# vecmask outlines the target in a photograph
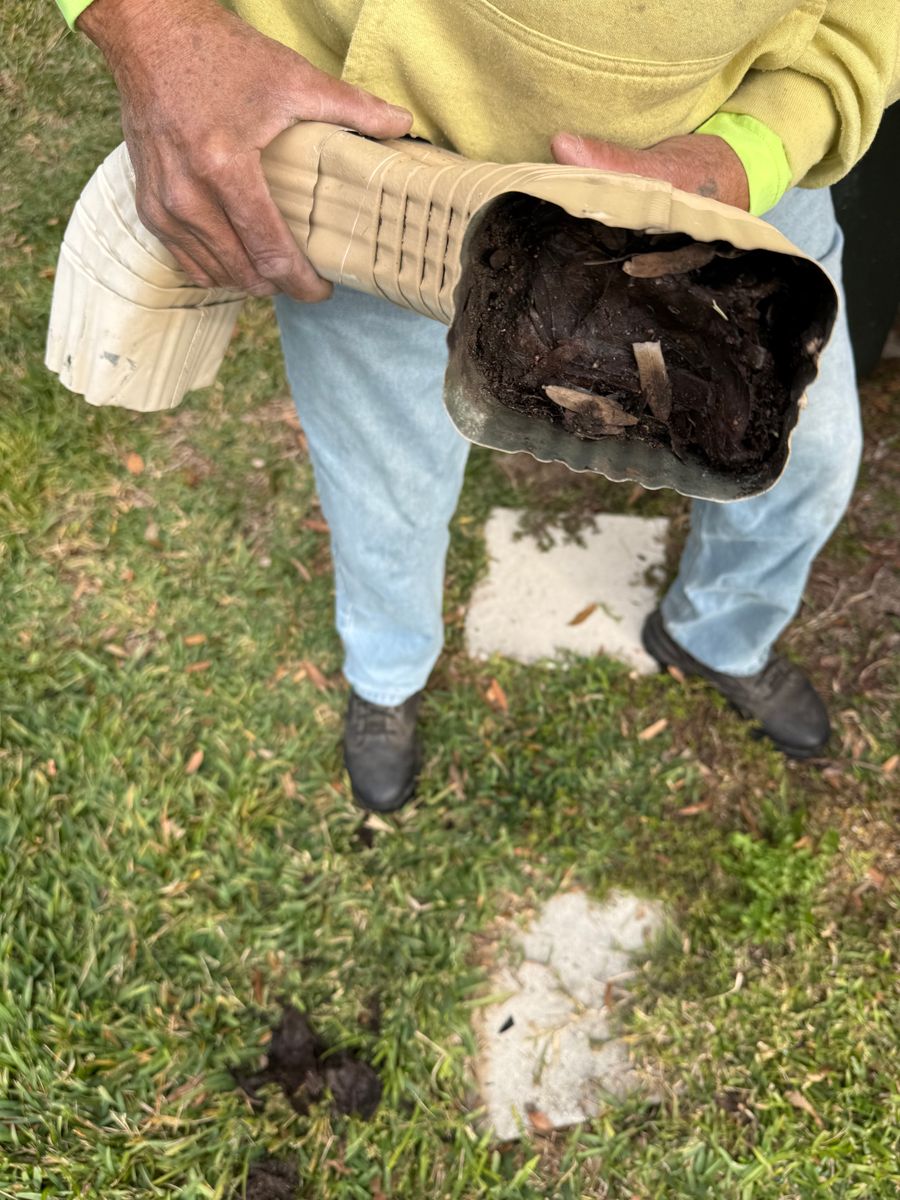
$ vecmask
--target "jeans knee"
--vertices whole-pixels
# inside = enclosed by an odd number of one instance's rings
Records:
[[[844,514],[854,491],[862,453],[862,432],[857,420],[841,432],[841,436],[828,439],[827,444],[820,445],[819,452],[814,458],[815,467],[806,489],[812,507],[816,509],[823,527],[833,528]]]
[[[822,473],[832,481],[831,487],[839,492],[851,493],[858,472],[863,450],[863,435],[859,407],[856,403],[844,413],[839,426],[832,426],[817,448],[816,460]]]

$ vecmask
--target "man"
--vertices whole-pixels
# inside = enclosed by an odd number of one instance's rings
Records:
[[[367,809],[397,809],[413,795],[418,767],[416,716],[420,693],[442,645],[441,594],[448,525],[460,488],[467,449],[442,410],[444,331],[439,325],[344,288],[323,305],[331,290],[304,260],[267,193],[259,153],[280,131],[299,120],[325,120],[377,138],[415,134],[479,159],[555,161],[648,175],[762,214],[839,279],[841,240],[826,187],[848,170],[870,144],[885,105],[897,97],[900,9],[895,0],[762,0],[754,4],[715,0],[698,11],[675,0],[581,0],[553,4],[519,0],[234,0],[238,16],[204,0],[59,0],[67,16],[103,49],[121,92],[125,135],[136,171],[139,213],[196,283],[275,294],[288,372],[308,438],[322,504],[332,530],[338,621],[352,690],[343,745],[355,796]],[[677,580],[644,629],[645,646],[660,661],[709,680],[788,754],[804,758],[821,752],[829,737],[828,712],[802,670],[773,652],[771,646],[797,610],[811,561],[842,516],[853,486],[861,447],[853,367],[844,318],[840,319],[794,436],[792,458],[781,482],[765,496],[725,505],[697,502]]]

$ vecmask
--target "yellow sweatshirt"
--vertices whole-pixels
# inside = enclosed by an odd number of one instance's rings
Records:
[[[261,31],[299,51],[319,67],[414,112],[413,133],[471,157],[507,161],[548,161],[550,135],[561,130],[607,138],[641,149],[670,136],[692,132],[718,111],[745,114],[770,127],[783,141],[793,182],[818,187],[838,180],[861,157],[873,139],[884,108],[900,95],[900,0],[710,0],[696,5],[680,0],[230,0],[236,12]]]
[[[900,0],[710,0],[699,7],[682,0],[371,0],[227,0],[230,7],[257,29],[298,51],[320,68],[414,112],[413,134],[471,157],[507,162],[549,160],[549,138],[557,131],[577,132],[644,148],[667,137],[701,130],[726,137],[748,169],[753,211],[762,212],[790,185],[824,186],[844,176],[871,144],[884,108],[900,96]],[[57,0],[71,25],[91,0]]]

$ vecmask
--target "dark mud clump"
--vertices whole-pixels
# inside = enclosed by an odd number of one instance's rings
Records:
[[[695,243],[687,235],[633,232],[570,216],[554,205],[518,195],[494,206],[473,236],[471,261],[460,293],[461,318],[454,326],[492,395],[505,406],[554,424],[583,439],[618,438],[670,449],[678,458],[744,476],[781,452],[800,393],[814,374],[814,363],[826,335],[828,301],[815,266],[801,259],[764,251],[739,251],[725,243]]]
[[[256,1105],[262,1107],[266,1101],[258,1094],[262,1088],[272,1084],[277,1085],[297,1112],[306,1114],[310,1106],[330,1094],[333,1109],[340,1114],[355,1114],[370,1120],[378,1108],[382,1091],[381,1080],[373,1068],[350,1051],[332,1052],[313,1030],[308,1017],[293,1006],[284,1007],[279,1023],[274,1026],[264,1068],[250,1072],[237,1069],[232,1072],[236,1082]]]
[[[243,1200],[299,1200],[299,1182],[297,1169],[281,1160],[271,1159],[264,1159],[252,1165],[247,1177],[246,1190],[241,1193]]]

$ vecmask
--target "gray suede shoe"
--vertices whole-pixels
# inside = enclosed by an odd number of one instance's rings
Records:
[[[416,693],[398,706],[383,706],[370,703],[352,691],[346,715],[344,738],[344,761],[350,777],[354,799],[362,808],[377,812],[389,812],[399,809],[413,797],[421,764],[421,751],[416,729],[417,715],[422,692]]]
[[[757,720],[761,730],[784,754],[797,759],[814,757],[825,751],[830,735],[830,723],[825,704],[802,669],[785,658],[773,653],[765,667],[752,676],[733,676],[717,672],[698,661],[672,639],[665,627],[658,608],[647,618],[642,631],[643,646],[662,667],[675,666],[686,675],[698,676],[708,680],[744,717]]]

